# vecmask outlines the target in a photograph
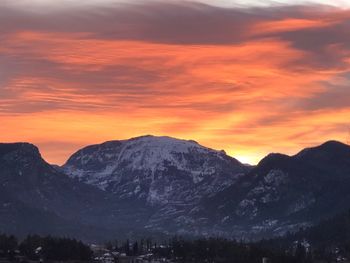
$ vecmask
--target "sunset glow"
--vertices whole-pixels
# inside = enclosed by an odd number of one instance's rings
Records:
[[[235,7],[216,7],[201,3],[157,1],[132,5],[112,4],[109,9],[98,5],[37,13],[27,12],[8,4],[0,4],[0,121],[1,125],[0,142],[27,141],[39,146],[45,159],[52,163],[62,164],[72,152],[83,146],[108,140],[124,139],[146,134],[163,135],[195,140],[203,145],[226,152],[242,161],[254,164],[271,151],[293,154],[302,148],[332,139],[346,142],[349,136],[350,116],[350,10],[317,5],[303,8],[293,6],[267,7],[248,10]]]

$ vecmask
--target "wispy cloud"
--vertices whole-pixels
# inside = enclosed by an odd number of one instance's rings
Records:
[[[37,143],[43,147],[45,156],[55,162],[62,162],[75,147],[99,141],[129,137],[147,133],[164,134],[197,140],[209,146],[222,149],[245,160],[255,161],[274,148],[291,153],[305,144],[317,143],[327,139],[344,139],[350,113],[349,90],[350,62],[349,11],[321,6],[285,6],[247,9],[222,7],[192,2],[154,2],[120,3],[98,7],[92,4],[66,9],[54,8],[38,12],[23,10],[4,1],[0,5],[0,118],[4,126],[0,138],[4,141],[25,140]]]

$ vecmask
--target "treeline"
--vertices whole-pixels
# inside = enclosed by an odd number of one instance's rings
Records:
[[[297,258],[292,255],[280,250],[274,250],[263,248],[255,244],[248,244],[225,239],[217,238],[191,240],[179,237],[174,237],[166,241],[160,242],[160,245],[148,238],[132,242],[128,240],[121,242],[115,241],[106,243],[106,248],[111,251],[116,251],[131,256],[137,256],[151,253],[154,258],[165,258],[184,263],[196,262],[200,263],[205,262],[213,262],[224,263],[228,262],[245,263],[261,263],[264,257],[268,258],[270,263],[298,263]]]
[[[134,256],[141,255],[143,254],[152,252],[154,249],[158,247],[157,242],[155,242],[150,238],[142,238],[142,239],[135,241],[130,241],[128,238],[127,240],[123,242],[119,242],[118,240],[113,241],[109,241],[105,243],[105,248],[109,250],[110,251],[117,251],[123,253],[124,253],[128,256]]]
[[[263,258],[268,258],[270,263],[278,263],[282,262],[287,263],[297,263],[295,257],[282,251],[265,249],[254,244],[250,244],[223,239],[215,238],[208,239],[188,240],[179,238],[175,238],[171,241],[171,245],[167,247],[160,247],[155,249],[154,253],[162,257],[180,259],[180,262],[220,262],[224,263],[228,262],[245,263],[261,263]]]
[[[284,237],[252,243],[247,243],[218,238],[192,240],[179,237],[175,237],[158,243],[149,238],[137,240],[120,242],[107,242],[104,246],[110,251],[116,251],[130,256],[151,255],[155,258],[165,258],[184,263],[201,262],[211,262],[224,263],[228,262],[245,263],[260,263],[264,257],[268,258],[270,263],[309,263],[322,261],[333,262],[341,260],[350,259],[350,210],[348,212],[322,222],[318,225],[307,229],[302,229],[295,233],[289,233]],[[72,260],[79,260],[84,261],[92,259],[93,253],[89,247],[80,241],[68,238],[42,237],[35,235],[30,235],[20,242],[15,236],[0,235],[0,258],[14,259],[19,256],[32,260],[44,259],[61,261]]]
[[[90,248],[82,242],[75,239],[51,237],[51,236],[42,237],[37,235],[30,235],[20,242],[14,236],[0,235],[0,256],[12,260],[17,256],[21,256],[26,258],[30,260],[37,260],[41,259],[50,260],[57,260],[61,261],[70,260],[90,260],[93,254]]]
[[[277,248],[291,251],[299,256],[301,262],[311,262],[319,260],[325,260],[328,262],[332,262],[341,259],[350,259],[350,211],[323,221],[317,225],[306,229],[301,229],[295,233],[288,233],[283,237],[259,242],[259,245],[265,248],[270,249]]]
[[[17,238],[11,235],[11,236],[4,235],[0,234],[0,257],[4,257],[8,259],[13,259],[15,255],[15,252],[18,248],[18,243]]]
[[[160,246],[148,239],[135,242],[124,242],[117,249],[129,255],[138,255],[147,252],[151,252],[158,257],[162,257],[170,259],[177,259],[181,262],[203,262],[208,260],[212,262],[261,262],[263,257],[269,258],[269,262],[295,262],[300,263],[325,262],[336,262],[350,260],[350,211],[344,213],[324,221],[317,225],[306,229],[301,229],[295,233],[288,233],[283,237],[251,243],[245,243],[222,239],[206,239],[192,240],[176,237],[165,242]]]

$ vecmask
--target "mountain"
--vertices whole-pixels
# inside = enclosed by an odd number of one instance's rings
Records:
[[[29,233],[50,234],[73,236],[89,240],[101,238],[108,235],[109,231],[97,227],[96,225],[99,208],[107,209],[108,198],[103,191],[71,179],[64,174],[59,172],[43,160],[37,147],[31,144],[25,143],[15,143],[11,144],[0,144],[0,228],[2,232],[6,232],[22,236]]]
[[[302,227],[313,225],[323,219],[344,211],[350,208],[350,194],[349,190],[350,184],[350,147],[339,142],[329,141],[317,147],[306,149],[293,156],[278,154],[271,154],[266,157],[245,176],[236,183],[214,196],[203,200],[194,216],[210,218],[206,227],[210,225],[217,231],[254,238],[280,235],[288,231],[294,231]]]
[[[233,184],[250,169],[235,159],[226,155],[224,151],[217,151],[204,147],[193,141],[181,140],[169,137],[143,136],[127,140],[119,141],[112,141],[86,147],[72,155],[63,167],[64,172],[71,177],[87,184],[95,186],[106,192],[113,194],[116,202],[127,204],[132,202],[135,210],[148,207],[149,213],[143,217],[149,217],[146,222],[146,228],[162,232],[182,230],[189,222],[195,223],[193,218],[186,216],[204,197],[212,196]]]
[[[75,236],[86,240],[102,240],[139,235],[158,235],[178,233],[195,219],[187,217],[188,211],[194,209],[203,197],[212,196],[228,187],[250,169],[224,153],[206,148],[193,141],[187,141],[166,137],[144,136],[128,140],[108,142],[99,145],[89,146],[79,151],[71,157],[63,167],[52,166],[43,160],[37,147],[28,143],[0,144],[0,231],[21,236],[30,233],[65,235]],[[193,233],[192,228],[188,232]]]
[[[179,234],[195,236],[220,236],[250,239],[282,235],[288,231],[296,231],[301,227],[314,225],[321,221],[350,208],[350,146],[334,141],[329,141],[317,147],[305,149],[293,156],[274,153],[267,156],[255,167],[247,166],[226,155],[224,151],[218,151],[201,146],[196,142],[167,137],[143,136],[127,140],[112,141],[86,147],[73,154],[63,167],[51,166],[43,160],[36,146],[26,143],[0,144],[0,231],[21,235],[29,233],[68,235],[88,240],[99,240],[150,235],[168,235]]]

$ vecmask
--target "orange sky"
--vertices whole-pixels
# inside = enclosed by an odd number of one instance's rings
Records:
[[[116,139],[123,139],[146,134],[163,135],[196,140],[203,145],[224,151],[244,162],[256,163],[269,152],[295,153],[304,147],[318,144],[330,139],[345,141],[349,139],[350,117],[350,32],[350,11],[326,8],[288,7],[259,9],[248,12],[232,8],[220,8],[198,4],[162,4],[158,2],[141,6],[114,6],[110,9],[62,10],[48,14],[24,12],[4,5],[0,10],[0,23],[7,26],[0,30],[0,121],[1,125],[0,142],[28,141],[38,145],[45,159],[50,162],[61,164],[77,149],[86,145]]]

